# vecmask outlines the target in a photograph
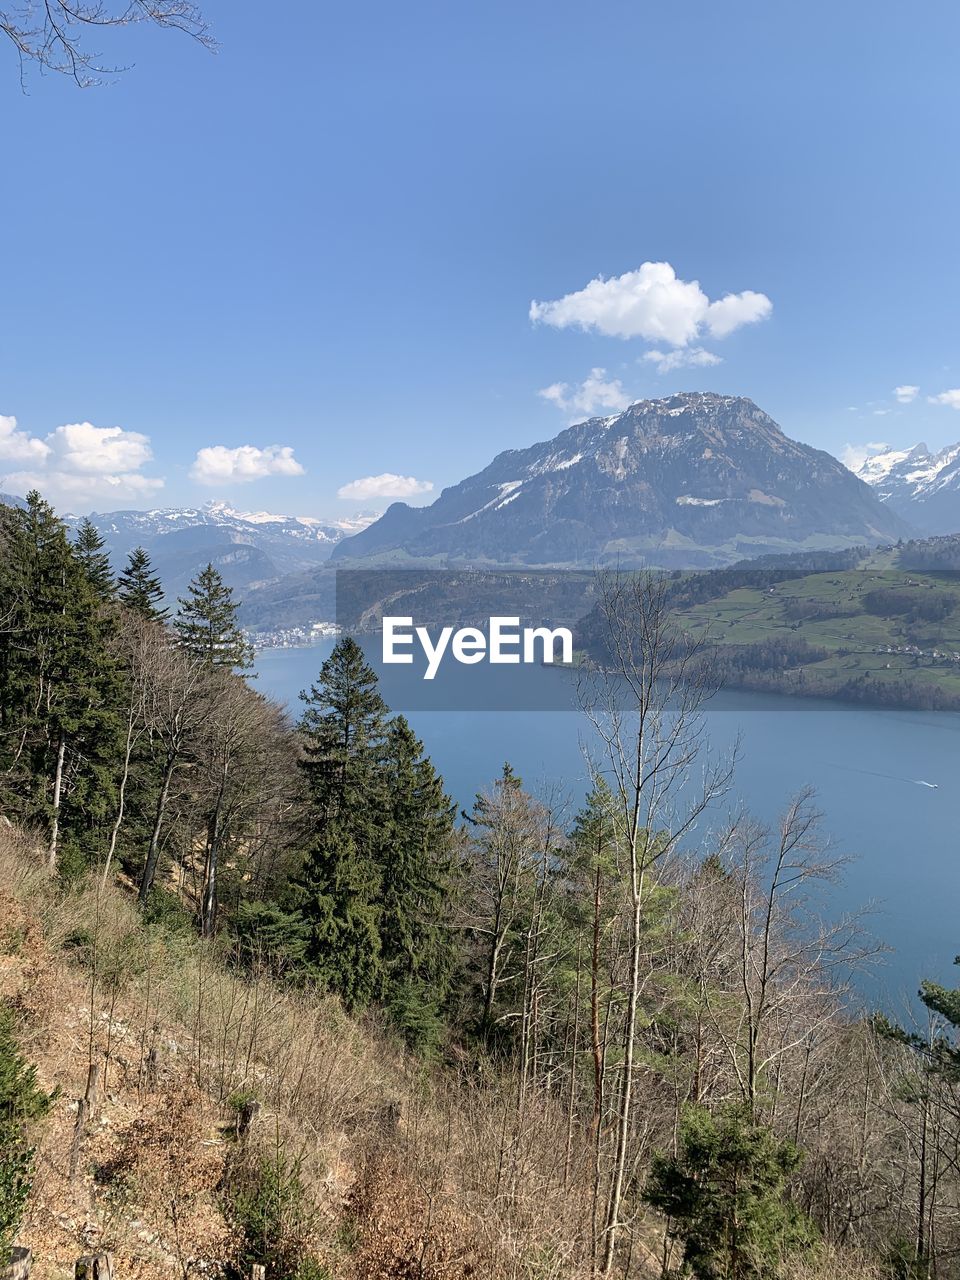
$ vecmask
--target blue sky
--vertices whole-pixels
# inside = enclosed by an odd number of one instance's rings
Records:
[[[960,414],[942,394],[960,388],[958,270],[960,10],[952,0],[753,3],[529,0],[345,5],[208,0],[203,6],[221,46],[214,57],[180,35],[142,29],[99,42],[108,58],[134,65],[115,83],[89,91],[29,71],[22,93],[13,48],[0,46],[4,254],[0,378],[0,473],[15,488],[36,476],[58,504],[76,509],[185,504],[224,498],[242,508],[344,516],[408,490],[418,503],[486,464],[496,452],[552,436],[570,420],[685,388],[749,394],[792,435],[834,452],[871,442],[941,446],[960,438]],[[676,282],[645,268],[643,263],[671,263]],[[918,388],[903,404],[893,388]]]

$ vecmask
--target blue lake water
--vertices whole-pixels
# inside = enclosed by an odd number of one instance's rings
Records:
[[[740,756],[732,795],[724,801],[724,810],[739,800],[762,821],[773,821],[790,796],[807,783],[813,786],[833,846],[855,857],[830,898],[840,912],[875,903],[870,931],[893,949],[863,989],[867,997],[895,1007],[915,993],[921,975],[957,986],[960,975],[952,963],[960,948],[960,846],[960,714],[878,710],[849,705],[731,692],[716,695],[706,713],[710,749],[727,754],[740,737]],[[477,791],[486,789],[508,759],[530,790],[544,796],[564,793],[572,812],[588,788],[583,743],[589,740],[589,725],[574,707],[572,677],[561,670],[530,669],[531,679],[570,683],[570,711],[404,710],[459,806],[469,808]],[[316,646],[262,651],[257,658],[258,690],[288,705],[298,715],[298,692],[313,682],[333,642]]]

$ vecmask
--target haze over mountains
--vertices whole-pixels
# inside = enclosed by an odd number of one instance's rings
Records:
[[[955,444],[933,454],[923,442],[910,449],[904,450],[886,449],[867,458],[855,474],[871,486],[884,504],[924,533],[941,535],[960,532],[960,444]]]
[[[637,402],[621,413],[573,425],[552,440],[501,454],[484,470],[447,489],[427,508],[394,503],[379,520],[334,548],[333,562],[364,560],[549,565],[647,562],[665,567],[698,567],[727,564],[748,556],[894,540],[910,532],[907,522],[833,456],[788,438],[771,418],[747,398],[704,393],[684,393],[664,399]]]

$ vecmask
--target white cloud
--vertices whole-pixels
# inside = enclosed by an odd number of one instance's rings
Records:
[[[960,388],[956,389],[950,389],[936,395],[928,397],[928,401],[932,404],[944,405],[955,409],[960,410]]]
[[[920,390],[919,386],[907,384],[894,387],[894,395],[898,402],[902,404],[908,404],[915,400]]]
[[[870,457],[888,450],[890,446],[884,442],[870,442],[863,444],[856,445],[847,443],[840,452],[840,459],[849,470],[857,472]]]
[[[15,417],[0,415],[0,461],[23,462],[43,462],[51,450],[41,439],[31,437],[25,432],[17,429],[17,421]]]
[[[64,424],[42,439],[17,429],[15,419],[0,417],[0,460],[27,464],[22,469],[6,473],[0,480],[4,490],[23,495],[34,487],[55,505],[67,504],[88,508],[104,502],[112,504],[141,499],[163,486],[163,479],[142,475],[142,468],[153,459],[149,437],[117,427],[99,428],[88,422]]]
[[[189,473],[191,479],[201,484],[214,486],[222,484],[245,483],[272,476],[302,476],[306,469],[294,458],[292,446],[271,445],[262,449],[251,445],[229,448],[220,445],[200,448]]]
[[[685,347],[706,333],[721,339],[741,326],[767,318],[772,310],[772,303],[766,295],[752,291],[727,295],[712,303],[697,281],[682,281],[669,263],[644,262],[638,269],[607,279],[599,276],[582,289],[556,300],[531,303],[529,317],[533,323],[545,323],[557,328],[579,328],[626,339],[640,338],[650,342],[661,342],[677,348]]]
[[[22,495],[35,488],[56,506],[66,503],[78,508],[90,508],[105,501],[110,505],[107,509],[125,501],[137,501],[164,487],[164,479],[145,476],[139,473],[105,474],[95,476],[53,471],[22,471],[6,474],[1,482],[4,489]]]
[[[148,437],[140,433],[126,431],[118,427],[98,428],[87,422],[60,426],[46,438],[51,450],[49,464],[56,469],[83,475],[124,474],[136,472],[153,458]]]
[[[619,412],[627,408],[632,400],[624,391],[621,381],[615,378],[608,379],[604,368],[594,367],[583,382],[575,386],[560,381],[538,391],[538,395],[568,413],[581,413],[589,417],[595,415],[600,408]]]
[[[355,500],[366,500],[382,498],[402,499],[433,491],[433,482],[419,480],[413,477],[399,475],[391,473],[384,473],[379,475],[363,477],[348,483],[338,489],[337,496],[342,499]]]
[[[700,347],[681,348],[666,352],[656,349],[644,353],[643,359],[656,365],[658,373],[665,373],[683,367],[710,367],[722,363],[722,358]]]
[[[768,318],[772,311],[772,302],[765,294],[748,290],[737,294],[728,294],[719,300],[709,304],[706,315],[706,327],[713,337],[722,339],[744,325],[755,323]]]

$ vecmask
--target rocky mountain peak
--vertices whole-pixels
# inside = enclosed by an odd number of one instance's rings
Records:
[[[960,532],[960,444],[951,445],[932,453],[926,444],[921,442],[908,449],[886,448],[867,457],[856,471],[857,476],[870,486],[887,507],[926,533],[944,535]]]
[[[872,491],[829,455],[790,439],[770,416],[746,397],[704,392],[688,392],[633,404],[620,413],[571,425],[551,440],[500,453],[486,469],[445,490],[430,507],[414,508],[397,502],[371,528],[338,544],[332,556],[337,561],[374,557],[394,561],[427,559],[440,563],[589,564],[613,560],[690,566],[730,562],[748,555],[809,547],[838,546],[895,538],[907,532],[906,525],[881,505]]]

